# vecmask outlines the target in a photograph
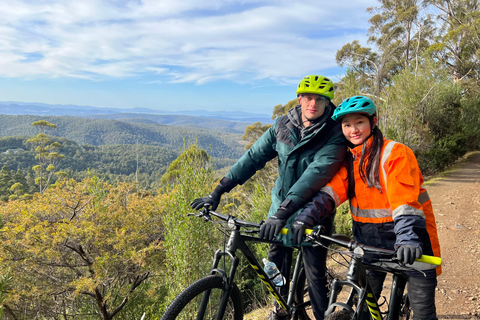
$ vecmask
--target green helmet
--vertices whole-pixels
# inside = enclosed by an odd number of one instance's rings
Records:
[[[299,84],[296,92],[297,96],[300,94],[307,93],[316,94],[324,96],[332,100],[334,97],[334,86],[330,79],[323,76],[315,75],[310,75],[305,77],[301,80]]]
[[[354,96],[344,100],[334,111],[332,119],[336,121],[345,115],[353,113],[365,113],[371,116],[376,112],[376,108],[373,102],[370,98],[362,96]]]

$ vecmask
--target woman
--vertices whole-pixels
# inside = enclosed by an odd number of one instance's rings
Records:
[[[368,245],[397,251],[397,258],[405,264],[411,264],[423,254],[440,256],[440,249],[431,202],[426,191],[422,186],[423,178],[416,159],[411,149],[400,143],[385,139],[377,124],[376,108],[372,100],[363,96],[355,96],[345,100],[336,109],[332,117],[336,121],[341,123],[343,133],[350,144],[345,164],[331,181],[318,193],[293,222],[294,241],[300,244],[305,229],[316,225],[335,208],[348,199],[350,204],[352,220],[353,236],[356,241]],[[423,273],[412,271],[405,272],[408,283],[408,293],[415,319],[436,319],[435,298],[436,277],[441,273],[440,267]],[[370,272],[370,278],[377,297],[379,298],[386,273]]]

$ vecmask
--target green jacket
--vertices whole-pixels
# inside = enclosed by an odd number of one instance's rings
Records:
[[[319,118],[315,125],[316,129],[313,133],[308,133],[301,140],[301,124],[298,118],[301,110],[299,105],[289,111],[288,115],[278,117],[275,122],[232,167],[225,177],[231,180],[229,190],[236,185],[244,183],[271,160],[278,156],[278,177],[271,193],[272,203],[269,212],[269,217],[275,213],[280,206],[294,206],[295,214],[288,219],[286,228],[290,228],[291,223],[298,214],[300,210],[323,186],[329,182],[339,169],[344,160],[346,152],[346,140],[341,130],[340,125],[331,119],[334,107],[331,103],[323,115]],[[281,236],[284,244],[291,245],[290,236]]]

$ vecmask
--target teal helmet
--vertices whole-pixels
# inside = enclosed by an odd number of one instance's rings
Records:
[[[363,96],[354,96],[344,100],[334,111],[332,118],[333,120],[338,121],[342,117],[348,114],[355,113],[365,113],[371,116],[376,113],[376,108],[373,102],[370,98]]]

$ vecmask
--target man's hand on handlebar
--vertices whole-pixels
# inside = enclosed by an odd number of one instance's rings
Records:
[[[268,240],[273,240],[275,236],[277,236],[285,225],[287,220],[286,219],[282,219],[274,215],[273,215],[265,221],[265,223],[261,225],[259,233],[259,237]]]
[[[287,220],[292,214],[291,209],[283,207],[279,207],[276,213],[267,219],[264,224],[260,228],[259,237],[267,240],[271,240],[280,233],[281,229],[286,225]]]
[[[192,209],[199,210],[206,206],[209,206],[211,210],[215,211],[217,208],[220,201],[222,195],[225,191],[225,189],[219,184],[212,192],[211,194],[202,198],[198,198],[193,200],[190,205]]]

